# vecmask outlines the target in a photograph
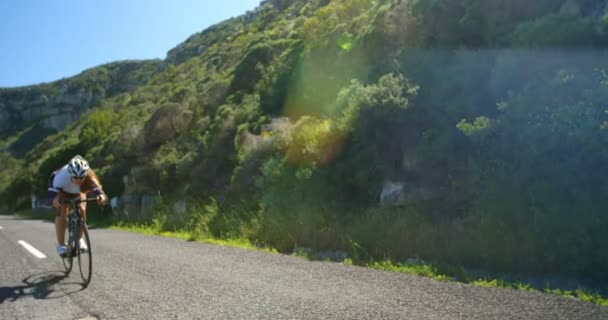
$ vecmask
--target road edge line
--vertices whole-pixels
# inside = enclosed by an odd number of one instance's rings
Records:
[[[48,258],[47,257],[47,256],[41,252],[25,241],[21,240],[19,240],[18,243],[31,253],[31,254],[40,259]]]

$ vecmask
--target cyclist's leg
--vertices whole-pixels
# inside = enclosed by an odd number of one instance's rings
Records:
[[[66,217],[68,206],[69,205],[64,204],[63,203],[59,209],[57,209],[57,211],[55,221],[55,226],[56,236],[58,243],[62,245],[65,244],[65,239],[66,221]]]
[[[87,203],[86,201],[80,203],[80,207],[81,217],[83,222],[86,223],[86,219],[87,215],[86,214]],[[81,239],[83,235],[83,231],[81,229],[79,232],[79,239]],[[86,199],[86,194],[83,194],[81,193],[80,197]]]

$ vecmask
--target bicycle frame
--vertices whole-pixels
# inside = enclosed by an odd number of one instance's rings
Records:
[[[97,198],[73,198],[71,199],[62,199],[61,203],[69,205],[66,216],[67,220],[68,235],[71,236],[73,235],[69,231],[75,231],[69,227],[73,228],[77,226],[85,223],[85,222],[80,211],[80,204],[83,202],[93,202],[93,201],[97,202]],[[68,238],[68,241],[72,239]]]
[[[80,273],[84,282],[85,288],[90,282],[92,270],[92,260],[90,244],[90,240],[88,234],[87,226],[82,216],[80,205],[83,202],[92,202],[98,200],[95,198],[87,198],[83,199],[79,198],[63,199],[61,202],[69,205],[67,214],[66,214],[68,238],[67,243],[68,251],[62,258],[65,269],[67,275],[71,272],[73,264],[73,259],[77,257],[79,265]],[[80,243],[81,235],[88,247],[85,249],[80,248]],[[86,265],[83,268],[83,263]]]

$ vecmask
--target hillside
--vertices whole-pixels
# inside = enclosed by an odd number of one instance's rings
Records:
[[[18,140],[3,147],[18,157],[22,157],[46,136],[60,131],[101,100],[115,96],[122,93],[128,92],[144,84],[152,75],[160,70],[161,61],[125,61],[108,64],[87,70],[76,76],[45,84],[14,88],[0,88],[0,141],[12,136],[19,136]]]
[[[0,198],[5,211],[28,206],[30,194],[43,194],[48,174],[76,153],[83,154],[100,174],[108,194],[123,198],[119,218],[128,221],[153,221],[161,229],[184,228],[192,232],[222,238],[244,238],[288,252],[296,246],[346,250],[354,260],[383,259],[403,260],[414,255],[430,261],[502,271],[541,274],[557,273],[608,282],[608,236],[603,232],[608,226],[608,154],[605,147],[608,140],[607,1],[575,0],[558,1],[490,0],[337,0],[263,1],[257,9],[204,30],[168,52],[166,60],[133,65],[119,77],[108,77],[110,66],[47,85],[0,90],[0,119],[21,119],[2,126],[0,161]],[[28,134],[50,114],[80,120],[65,126],[41,126],[62,130],[40,141],[41,134]],[[65,84],[78,99],[62,94]],[[44,111],[33,111],[41,102],[46,95]],[[63,105],[82,108],[64,113]]]

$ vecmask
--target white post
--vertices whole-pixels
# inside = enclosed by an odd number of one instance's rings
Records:
[[[110,205],[113,211],[115,212],[117,210],[118,206],[118,198],[116,197],[112,197],[110,201]]]

